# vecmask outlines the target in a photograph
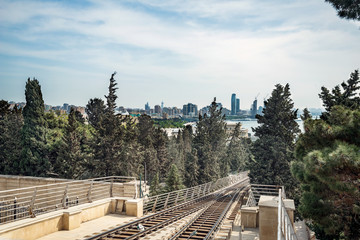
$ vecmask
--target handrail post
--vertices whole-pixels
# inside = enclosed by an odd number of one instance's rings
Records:
[[[277,240],[282,240],[282,234],[281,223],[282,225],[281,220],[281,216],[282,206],[281,201],[282,201],[281,197],[282,197],[281,193],[281,189],[279,189],[278,202],[278,223],[277,236]]]
[[[111,179],[110,188],[110,197],[113,197],[113,178]]]
[[[68,184],[66,184],[66,185],[63,196],[62,202],[63,208],[66,208],[64,209],[68,208],[67,203],[68,195],[67,197],[68,188]]]
[[[169,192],[167,196],[166,200],[164,204],[164,209],[168,208],[167,207],[168,202],[171,192]]]
[[[153,209],[152,207],[152,212],[155,212],[156,206],[158,200],[158,196],[156,196],[156,198],[154,202]]]
[[[87,194],[87,199],[90,204],[92,202],[91,195],[92,188],[93,184],[93,182],[92,180]]]
[[[35,215],[34,207],[35,199],[37,191],[37,188],[35,188],[31,201],[29,207],[29,214],[31,218],[37,217]]]

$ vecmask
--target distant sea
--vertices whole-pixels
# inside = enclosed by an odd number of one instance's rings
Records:
[[[254,134],[252,130],[252,128],[254,128],[258,126],[257,120],[251,119],[247,120],[243,119],[245,120],[228,120],[225,122],[241,122],[242,126],[242,128],[248,129],[248,133],[252,134],[250,135],[253,136],[254,136]],[[303,132],[303,121],[301,120],[296,120],[299,126],[301,131]]]

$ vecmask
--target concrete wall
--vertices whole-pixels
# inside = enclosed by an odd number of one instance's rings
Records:
[[[45,185],[49,184],[60,183],[68,181],[70,181],[66,179],[46,178],[36,177],[24,176],[4,175],[0,175],[0,191],[8,190],[13,189],[29,187],[41,185]]]
[[[126,214],[131,216],[142,217],[143,208],[142,210],[143,203],[142,199],[111,198],[110,198],[86,204],[41,215],[35,218],[30,218],[10,223],[4,225],[0,225],[0,239],[12,239],[33,240],[54,232],[62,230],[71,230],[79,227],[81,223],[102,217],[108,214],[117,212],[116,208],[119,204],[119,202],[126,205]]]

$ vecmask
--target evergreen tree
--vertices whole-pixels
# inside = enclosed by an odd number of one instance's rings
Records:
[[[144,114],[139,117],[138,120],[139,121],[137,125],[139,133],[138,137],[138,141],[141,146],[141,152],[143,153],[144,159],[143,157],[144,162],[143,163],[145,174],[144,174],[147,178],[152,179],[159,170],[160,166],[159,160],[157,155],[158,153],[155,147],[155,128],[150,116]]]
[[[20,170],[20,173],[24,175],[39,176],[46,176],[50,168],[49,162],[47,158],[46,145],[46,122],[44,116],[44,103],[40,86],[38,80],[29,78],[26,84],[25,97],[26,95],[26,105],[23,110],[24,124],[22,130],[22,149],[20,163],[19,161],[17,166]]]
[[[106,107],[103,100],[102,100],[98,98],[93,98],[95,99],[90,99],[87,105],[85,110],[87,114],[89,124],[95,128],[97,131],[100,127],[101,120],[105,117],[104,116]]]
[[[180,175],[176,166],[177,165],[172,164],[166,180],[166,191],[169,192],[175,191],[178,190],[183,189],[184,187],[181,176]]]
[[[185,178],[185,185],[188,187],[193,187],[198,185],[199,177],[199,166],[198,159],[195,148],[193,151],[194,152],[190,152],[186,153],[185,172],[184,174]]]
[[[19,162],[21,150],[21,131],[23,124],[23,120],[22,111],[15,106],[12,110],[9,109],[10,105],[7,101],[2,100],[0,103],[0,174],[8,174],[15,175],[20,173],[18,168],[13,164]]]
[[[242,138],[240,135],[241,126],[241,122],[237,123],[233,132],[231,136],[230,141],[227,147],[227,151],[226,158],[227,158],[232,172],[237,172],[244,171],[246,167],[247,164],[251,161],[252,161],[252,156],[250,150],[250,146],[251,140]]]
[[[92,146],[93,150],[93,170],[96,171],[95,175],[102,176],[106,176],[113,175],[120,170],[118,168],[121,164],[120,160],[123,144],[122,137],[124,128],[119,117],[115,115],[116,101],[117,97],[115,93],[117,84],[114,78],[115,72],[110,77],[109,92],[108,96],[105,96],[106,100],[106,105],[105,109],[102,100],[94,100],[89,102],[86,110],[89,115],[89,122],[95,129]]]
[[[331,3],[332,5],[337,11],[339,17],[347,19],[360,21],[360,1],[358,0],[324,0],[327,2]]]
[[[311,119],[312,117],[310,112],[306,107],[303,111],[303,114],[300,116],[302,121],[304,121],[308,119]]]
[[[339,85],[338,85],[333,88],[331,92],[326,87],[322,87],[319,96],[323,102],[323,106],[325,107],[326,112],[322,112],[321,119],[327,120],[331,110],[334,106],[341,105],[347,107],[351,109],[360,109],[360,97],[357,92],[360,88],[359,70],[355,70],[354,72],[350,74],[350,78],[345,82],[344,81],[341,85],[341,89]]]
[[[342,84],[345,92],[341,92],[338,86],[333,89],[331,94],[324,94],[324,87],[320,96],[327,111],[322,114],[321,119],[314,119],[309,118],[304,121],[304,133],[300,135],[296,145],[296,155],[297,161],[292,164],[292,172],[301,183],[302,195],[300,203],[299,210],[303,217],[311,220],[313,229],[319,239],[360,239],[360,184],[359,180],[360,172],[360,108],[356,107],[358,97],[359,81],[355,80],[358,73],[355,71],[350,78],[354,80],[353,84]]]
[[[79,179],[84,171],[84,165],[85,155],[82,151],[81,145],[82,139],[84,135],[81,131],[80,126],[81,122],[78,122],[74,108],[71,108],[70,113],[68,117],[68,123],[65,128],[65,132],[62,141],[62,145],[60,149],[59,155],[57,160],[58,166],[57,168],[55,167],[54,171],[64,178],[71,179]]]
[[[154,134],[154,147],[157,153],[157,157],[159,165],[159,170],[162,176],[166,176],[167,173],[169,169],[169,162],[167,148],[168,141],[169,141],[167,136],[165,132],[161,129],[160,128],[156,128]]]
[[[284,86],[277,84],[274,89],[270,98],[264,102],[263,115],[256,115],[259,125],[253,130],[258,139],[254,142],[252,152],[254,156],[254,161],[249,162],[250,175],[249,173],[250,181],[254,183],[276,185],[285,185],[287,196],[291,198],[296,198],[297,182],[291,175],[290,170],[290,162],[294,160],[294,156],[295,138],[300,131],[296,122],[297,116],[297,110],[293,110],[294,105],[290,97],[290,89],[288,83]]]
[[[122,147],[121,162],[122,165],[119,167],[120,173],[119,171],[118,175],[133,176],[135,177],[140,175],[143,171],[144,167],[143,166],[143,160],[144,156],[142,151],[141,146],[138,142],[138,137],[139,133],[134,118],[133,120],[130,116],[126,116],[123,121],[124,125],[126,128],[124,131],[123,142],[124,146]]]
[[[159,181],[159,173],[155,173],[157,174],[153,177],[150,187],[150,195],[153,196],[157,195],[162,193],[162,191]]]
[[[199,183],[204,183],[215,180],[219,178],[221,173],[227,170],[227,164],[222,162],[226,149],[226,130],[225,115],[222,114],[222,108],[217,108],[216,97],[209,108],[210,116],[204,115],[204,117],[199,116],[199,120],[193,142],[194,146],[196,150],[200,168]]]

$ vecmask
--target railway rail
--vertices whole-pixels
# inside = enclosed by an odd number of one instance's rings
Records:
[[[185,217],[198,211],[201,212],[194,218],[198,222],[192,221],[191,222],[198,225],[189,226],[191,231],[196,226],[200,228],[196,232],[195,237],[190,239],[199,239],[198,237],[204,235],[204,229],[207,228],[210,237],[215,228],[213,227],[220,224],[229,207],[237,196],[240,190],[244,188],[249,182],[242,182],[230,188],[226,189],[220,192],[211,194],[164,210],[159,212],[132,222],[101,233],[88,238],[85,240],[93,240],[124,239],[139,239]],[[199,221],[204,221],[199,224]]]

